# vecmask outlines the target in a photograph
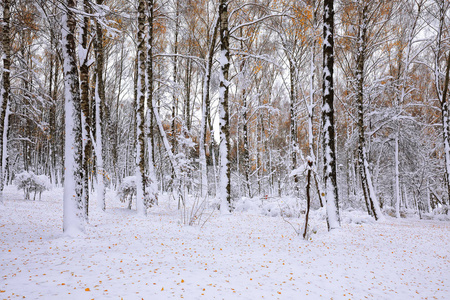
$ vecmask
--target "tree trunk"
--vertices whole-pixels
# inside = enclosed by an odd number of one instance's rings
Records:
[[[449,115],[448,98],[447,100],[448,89],[450,78],[449,80],[450,74],[450,51],[449,51],[447,59],[446,73],[445,78],[443,90],[441,98],[441,111],[443,127],[443,131],[444,147],[446,167],[445,168],[445,172],[447,187],[448,198],[450,199],[450,150]]]
[[[137,213],[140,215],[145,216],[147,211],[146,209],[147,191],[146,192],[147,178],[145,164],[145,104],[146,82],[146,62],[145,43],[146,45],[145,36],[145,24],[146,20],[145,9],[145,4],[144,0],[139,0],[138,13],[138,24],[137,41],[138,45],[137,64],[137,93],[136,116],[136,179],[136,191],[137,189],[136,203]]]
[[[0,97],[1,102],[0,123],[0,161],[1,165],[0,172],[0,203],[4,203],[3,195],[4,183],[6,167],[7,149],[8,116],[8,110],[11,90],[10,85],[11,50],[10,21],[10,0],[3,0],[3,27],[2,38],[3,58],[2,87]]]
[[[103,134],[102,130],[103,112],[103,108],[105,105],[105,90],[103,77],[104,61],[103,38],[103,31],[101,23],[96,19],[96,47],[95,49],[96,63],[95,102],[95,115],[96,125],[95,130],[96,154],[97,188],[97,204],[103,211],[106,209],[105,194],[105,172],[103,164]],[[103,0],[96,0],[99,6],[103,4]]]
[[[176,9],[175,7],[176,13],[175,20],[174,47],[173,51],[175,55],[173,59],[173,79],[174,85],[173,90],[172,113],[171,136],[172,134],[171,147],[171,152],[175,154],[177,153],[177,137],[176,139],[177,133],[177,126],[176,121],[178,113],[178,97],[177,93],[178,71],[178,56],[177,58],[178,50],[179,22],[179,0],[176,0]],[[174,190],[175,184],[174,185],[176,176],[173,161],[172,163],[172,172],[171,176],[172,180],[172,191]]]
[[[85,218],[83,209],[82,188],[83,190],[82,149],[82,132],[79,75],[77,65],[75,39],[76,20],[73,11],[76,7],[76,2],[73,0],[66,0],[67,9],[62,18],[62,46],[64,61],[65,104],[65,170],[64,193],[64,206],[63,229],[66,234],[72,235],[76,235],[84,231],[84,222]]]
[[[219,84],[220,102],[219,108],[220,114],[220,187],[219,196],[221,200],[221,213],[231,212],[231,188],[230,179],[231,175],[230,164],[230,145],[229,106],[228,102],[229,92],[229,80],[228,82],[230,64],[228,18],[228,2],[225,0],[221,0],[219,6],[220,28],[221,53],[220,62],[220,86]]]
[[[364,73],[365,53],[367,29],[367,19],[368,9],[367,5],[364,5],[362,13],[362,19],[360,22],[357,56],[357,65],[355,75],[357,82],[357,88],[356,95],[357,93],[358,116],[359,138],[359,147],[358,145],[360,163],[360,167],[363,168],[361,172],[363,188],[364,190],[364,185],[367,189],[367,193],[364,194],[366,198],[365,199],[370,205],[371,210],[376,220],[382,218],[381,210],[376,195],[371,177],[365,145],[364,111]]]
[[[91,125],[91,116],[90,112],[91,102],[91,98],[89,94],[89,72],[88,59],[89,51],[88,47],[89,25],[90,27],[88,15],[84,16],[81,31],[81,42],[79,54],[80,66],[80,77],[82,120],[83,127],[82,131],[83,147],[83,194],[84,216],[88,222],[89,210],[89,183],[90,163],[92,156],[92,142],[90,137]],[[89,1],[85,0],[83,2],[83,9],[86,14],[90,13]]]
[[[290,130],[291,146],[290,144],[291,150],[291,158],[292,162],[291,171],[295,170],[297,167],[297,154],[298,150],[296,120],[296,88],[295,90],[296,83],[295,68],[294,63],[290,57],[289,62],[290,86]],[[299,189],[298,185],[299,179],[297,173],[294,176],[294,184],[293,189],[297,197],[299,196]]]
[[[209,112],[210,92],[211,73],[212,71],[214,51],[216,43],[217,35],[219,24],[220,18],[217,18],[217,22],[214,22],[214,27],[213,34],[211,38],[209,46],[209,50],[206,59],[206,67],[203,88],[202,114],[201,121],[201,130],[199,142],[199,157],[201,168],[201,194],[202,198],[206,197],[208,192],[207,164],[206,157],[206,136],[208,132],[207,127],[207,121]]]
[[[335,136],[334,113],[334,92],[333,79],[334,57],[334,0],[324,0],[324,4],[323,23],[324,21],[323,34],[324,39],[323,48],[323,95],[322,116],[323,138],[324,180],[326,195],[327,221],[329,231],[340,227],[340,222],[338,200],[338,193],[336,167],[336,153]]]
[[[149,197],[148,201],[149,201],[148,205],[156,204],[157,198],[157,182],[154,167],[155,162],[154,151],[154,145],[155,141],[154,136],[153,122],[154,118],[153,87],[153,24],[154,4],[153,0],[147,0],[148,14],[148,32],[149,30],[148,38],[147,61],[147,93],[148,97],[147,100],[147,104],[148,109],[147,116],[148,138],[147,136],[148,144],[148,153],[149,161],[148,165],[149,175],[148,185],[149,189],[148,193]]]

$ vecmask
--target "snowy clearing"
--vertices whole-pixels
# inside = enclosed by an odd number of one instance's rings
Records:
[[[65,299],[150,299],[184,298],[189,299],[392,299],[450,299],[450,287],[449,222],[387,219],[381,223],[342,224],[342,229],[331,233],[326,232],[326,222],[317,214],[312,220],[318,227],[318,233],[312,235],[312,241],[305,241],[296,236],[291,226],[279,217],[267,217],[248,212],[236,212],[231,215],[221,216],[216,211],[203,227],[182,225],[176,204],[162,197],[159,206],[150,209],[147,218],[139,218],[135,211],[126,209],[127,203],[121,203],[110,190],[107,195],[107,213],[102,213],[91,210],[90,224],[86,229],[86,237],[71,239],[62,236],[62,188],[43,193],[41,201],[23,201],[23,194],[14,187],[7,187],[5,191],[5,206],[0,208],[0,298]]]

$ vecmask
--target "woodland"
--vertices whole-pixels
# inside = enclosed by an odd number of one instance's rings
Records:
[[[180,210],[189,197],[210,201],[224,214],[231,213],[240,199],[254,198],[263,199],[290,197],[297,199],[294,211],[307,217],[310,210],[326,206],[328,229],[340,227],[340,210],[353,209],[363,211],[378,220],[386,216],[447,214],[450,190],[450,159],[448,90],[450,65],[450,2],[446,0],[229,0],[2,0],[0,7],[1,22],[0,195],[0,206],[5,201],[2,191],[26,173],[48,176],[50,186],[64,187],[64,232],[79,232],[90,219],[89,202],[106,211],[105,191],[112,190],[130,197],[139,215],[144,216],[158,205],[158,199],[167,194]]]

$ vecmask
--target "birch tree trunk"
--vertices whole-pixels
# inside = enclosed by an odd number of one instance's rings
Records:
[[[364,193],[366,201],[370,204],[371,210],[376,220],[381,219],[382,217],[380,206],[375,192],[369,167],[365,145],[364,111],[364,70],[367,30],[368,7],[364,3],[361,18],[359,30],[359,37],[357,47],[358,47],[356,56],[357,64],[355,74],[357,83],[356,90],[358,110],[359,143],[358,147],[361,171],[363,190],[368,191]]]
[[[220,18],[217,18],[217,22],[214,22],[214,27],[209,46],[209,50],[207,54],[206,61],[205,78],[204,76],[203,91],[202,111],[201,122],[201,130],[199,142],[199,156],[201,171],[201,197],[203,198],[207,196],[208,192],[207,164],[206,157],[206,149],[207,119],[209,112],[207,107],[209,107],[210,95],[210,88],[211,76],[213,61],[214,51],[216,43],[217,35],[219,24]]]
[[[11,91],[10,84],[11,53],[10,18],[10,0],[3,0],[3,30],[2,35],[3,61],[2,84],[0,94],[1,105],[0,120],[0,161],[1,165],[0,172],[0,203],[4,204],[3,193],[5,180],[5,176],[7,153],[7,143],[8,121],[8,111]]]
[[[293,58],[288,53],[289,59],[289,64],[290,86],[290,128],[291,146],[290,144],[291,150],[291,160],[292,165],[290,170],[293,171],[297,168],[297,155],[298,151],[297,134],[297,129],[296,131],[297,126],[296,117],[297,117],[296,110],[296,91],[295,87],[297,83],[296,84],[295,68]],[[297,197],[299,196],[299,189],[298,185],[299,179],[297,173],[294,176],[294,183],[293,189]]]
[[[334,93],[333,78],[334,56],[334,0],[324,0],[324,4],[323,23],[324,21],[323,34],[324,39],[323,48],[323,95],[322,116],[323,138],[324,178],[326,197],[327,222],[329,231],[340,227],[340,222],[338,200],[337,175],[336,172],[336,153],[335,136],[334,113]]]
[[[103,134],[102,129],[103,113],[103,109],[105,101],[105,90],[103,77],[104,61],[103,38],[103,31],[102,26],[98,20],[96,20],[96,47],[95,49],[96,65],[95,100],[95,121],[96,145],[95,150],[96,148],[97,192],[97,204],[103,211],[106,209],[105,194],[105,172],[103,164]],[[97,0],[97,5],[103,5],[103,0]]]
[[[88,54],[89,17],[86,15],[83,18],[83,22],[81,26],[81,43],[79,46],[80,74],[81,101],[82,117],[82,129],[83,151],[83,194],[84,216],[88,222],[89,208],[89,162],[91,161],[92,151],[91,152],[92,142],[90,137],[91,125],[91,121],[90,108],[91,104],[89,92],[89,77]],[[86,14],[90,14],[89,2],[87,0],[83,0],[83,10]]]
[[[176,90],[178,81],[178,48],[179,26],[180,28],[179,19],[180,10],[179,5],[179,0],[176,0],[175,9],[175,23],[174,44],[173,51],[175,55],[173,59],[173,80],[174,84],[173,91],[172,112],[171,137],[172,138],[171,143],[171,152],[176,155],[177,151],[177,127],[178,103],[178,95]],[[174,183],[177,176],[176,171],[174,167],[174,160],[171,165],[173,166],[171,175],[172,181],[172,191],[176,190],[175,186],[180,183]]]
[[[146,19],[145,10],[145,0],[139,0],[138,9],[138,24],[137,41],[138,45],[137,62],[137,88],[136,121],[136,183],[136,207],[138,215],[146,216],[146,200],[148,196],[146,189],[147,178],[145,164],[145,105],[146,81],[146,74],[145,31],[145,23]]]
[[[228,76],[230,64],[229,60],[230,56],[229,49],[228,13],[228,0],[221,0],[219,6],[220,28],[221,53],[220,60],[220,83],[219,87],[220,99],[219,109],[220,117],[220,174],[219,195],[221,202],[221,212],[224,213],[230,212],[231,208],[231,197],[230,192],[231,188],[230,179],[231,175],[230,164],[230,154],[229,111],[228,101],[229,93],[229,85]]]
[[[66,234],[71,235],[76,235],[84,231],[84,222],[85,218],[83,209],[82,188],[83,190],[82,146],[81,101],[80,94],[79,75],[77,66],[75,37],[76,21],[73,11],[76,7],[76,2],[73,0],[66,0],[65,3],[67,8],[62,17],[62,46],[64,62],[63,70],[64,74],[65,100],[65,172],[63,208],[64,213],[63,220],[63,229]]]
[[[148,143],[148,159],[149,157],[148,169],[149,173],[148,174],[148,186],[149,190],[147,192],[149,196],[148,202],[149,201],[148,205],[151,205],[155,203],[157,199],[157,183],[156,176],[154,168],[155,161],[154,152],[154,130],[153,128],[154,112],[155,107],[153,97],[153,24],[154,4],[153,0],[147,0],[148,16],[148,38],[147,61],[147,85],[146,83],[147,91],[147,106],[148,110],[147,114],[147,123],[148,135],[147,139]]]

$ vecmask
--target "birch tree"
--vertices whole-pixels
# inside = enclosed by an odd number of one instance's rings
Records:
[[[7,150],[9,111],[9,106],[11,91],[10,83],[11,65],[11,46],[10,23],[10,0],[4,0],[3,4],[2,33],[3,61],[2,84],[0,94],[0,102],[1,106],[0,117],[0,161],[1,165],[0,174],[0,203],[4,204],[3,193],[5,180],[5,176],[7,155]]]
[[[221,0],[219,4],[220,32],[221,53],[220,56],[220,81],[219,92],[220,102],[219,106],[220,124],[220,144],[219,148],[220,154],[220,180],[219,195],[221,202],[221,212],[224,213],[229,212],[231,208],[231,191],[230,149],[229,103],[229,70],[230,64],[228,18],[228,0]]]
[[[106,210],[105,193],[105,171],[103,163],[103,134],[102,129],[103,113],[103,109],[105,101],[105,88],[103,75],[104,71],[104,60],[103,37],[103,29],[101,24],[97,18],[95,24],[96,37],[95,44],[96,71],[95,76],[95,136],[96,171],[97,171],[96,177],[97,185],[97,204],[102,210]],[[96,3],[100,13],[102,17],[102,11],[100,8],[103,4],[103,0],[97,0]]]
[[[324,0],[323,25],[323,35],[324,39],[323,48],[323,85],[322,89],[323,93],[322,116],[323,138],[323,151],[324,179],[326,198],[327,222],[329,231],[340,227],[340,223],[337,180],[336,165],[335,125],[334,120],[334,84],[333,80],[334,58],[334,0]]]
[[[214,51],[216,46],[217,35],[220,22],[220,18],[216,16],[216,19],[213,23],[213,28],[212,33],[208,39],[209,44],[206,59],[205,57],[206,64],[203,84],[202,105],[201,127],[199,141],[199,156],[201,172],[201,194],[202,198],[207,196],[208,190],[207,164],[206,155],[206,150],[208,146],[206,143],[206,139],[207,135],[211,130],[210,126],[208,126],[208,121],[210,114],[210,92],[211,76],[213,64]]]
[[[145,165],[145,105],[146,83],[146,55],[145,51],[146,47],[145,32],[146,17],[145,4],[145,0],[139,0],[138,5],[138,14],[137,51],[137,77],[136,122],[136,191],[136,208],[139,215],[147,215],[146,202],[148,198],[148,191],[146,190],[147,182],[147,177]]]
[[[148,16],[148,31],[147,66],[147,78],[146,82],[147,96],[147,108],[148,110],[146,114],[147,118],[148,142],[148,174],[148,199],[149,203],[155,203],[157,196],[157,188],[156,177],[154,167],[155,160],[154,151],[154,146],[155,142],[153,125],[155,105],[153,95],[153,30],[154,8],[154,0],[147,0]]]
[[[73,0],[66,0],[65,3],[66,8],[62,17],[62,43],[64,63],[63,68],[64,73],[65,107],[65,170],[64,193],[64,206],[63,231],[70,235],[75,235],[84,231],[83,192],[82,147],[81,101],[80,92],[79,77],[76,54],[76,40],[75,36],[76,26],[76,19],[74,13],[77,3]]]

